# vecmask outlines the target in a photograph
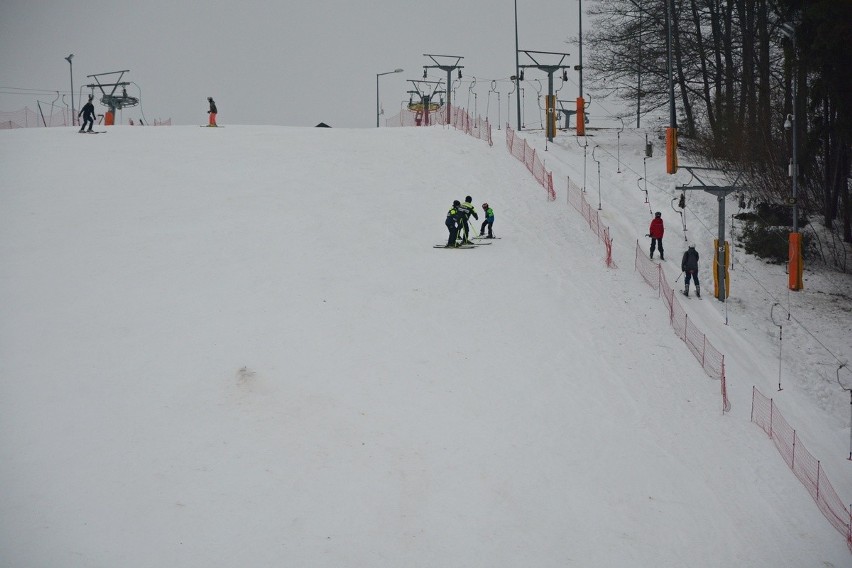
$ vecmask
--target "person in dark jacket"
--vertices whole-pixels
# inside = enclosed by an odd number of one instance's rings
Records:
[[[694,243],[690,243],[682,258],[681,269],[686,274],[685,279],[685,286],[684,293],[687,297],[689,294],[690,280],[694,280],[696,291],[696,295],[700,298],[700,285],[698,277],[698,271],[699,253],[696,251]]]
[[[78,119],[81,115],[83,118],[83,122],[79,131],[80,132],[84,132],[88,124],[88,132],[92,132],[95,115],[95,109],[93,103],[93,95],[89,95],[88,102],[83,107],[78,114]]]
[[[651,238],[650,253],[650,258],[653,259],[656,246],[659,246],[660,258],[661,260],[665,260],[664,255],[664,251],[662,241],[664,233],[664,225],[661,216],[661,212],[657,211],[650,224],[649,233],[647,236]]]
[[[485,215],[485,219],[482,223],[479,236],[482,237],[484,234],[486,227],[488,228],[488,234],[487,238],[493,238],[492,228],[494,220],[494,211],[490,207],[488,203],[483,203],[482,206]]]
[[[209,122],[208,126],[213,127],[217,126],[216,120],[217,112],[217,108],[215,103],[212,97],[208,97],[209,107],[208,113],[209,115]]]
[[[447,214],[445,223],[449,233],[448,241],[446,247],[457,247],[456,240],[458,235],[459,225],[465,214],[461,211],[460,202],[456,199]]]
[[[469,240],[469,218],[472,216],[478,220],[478,216],[472,203],[472,196],[466,196],[465,201],[460,207],[460,210],[463,214],[462,225],[461,223],[460,232],[461,244],[470,244],[473,242]]]

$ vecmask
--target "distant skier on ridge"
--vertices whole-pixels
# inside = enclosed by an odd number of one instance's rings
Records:
[[[217,107],[212,97],[208,97],[209,107],[208,113],[209,115],[209,120],[208,127],[217,127],[216,119],[217,113]]]

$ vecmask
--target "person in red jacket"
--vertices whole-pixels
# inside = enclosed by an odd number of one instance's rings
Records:
[[[653,260],[655,249],[658,245],[661,260],[665,260],[664,255],[664,251],[662,241],[664,233],[664,225],[661,216],[661,212],[657,211],[650,224],[649,233],[647,236],[651,237],[650,254],[650,258]]]

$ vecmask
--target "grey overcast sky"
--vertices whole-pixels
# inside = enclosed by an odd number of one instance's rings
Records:
[[[71,72],[64,58],[72,52],[75,107],[79,107],[80,87],[93,81],[88,75],[129,69],[123,80],[135,82],[127,88],[128,95],[141,96],[142,106],[125,110],[117,119],[172,119],[174,124],[201,124],[206,121],[207,97],[213,96],[219,107],[219,123],[312,126],[322,121],[336,127],[376,127],[376,74],[402,67],[405,72],[380,78],[380,99],[387,117],[398,113],[412,86],[407,80],[422,78],[423,66],[432,63],[423,53],[463,56],[463,82],[455,88],[457,102],[497,121],[497,96],[491,88],[501,91],[500,122],[506,123],[508,79],[514,72],[514,0],[336,0],[260,0],[191,2],[182,0],[1,0],[0,5],[0,111],[36,108],[36,99],[49,104],[60,90],[70,106]],[[572,54],[564,62],[578,64],[577,44],[567,42],[577,36],[580,0],[518,0],[519,48]],[[547,93],[546,75],[539,71],[526,72],[525,109],[535,102],[536,76]],[[572,70],[559,99],[577,98],[577,72]],[[445,73],[430,69],[429,80],[445,79]]]

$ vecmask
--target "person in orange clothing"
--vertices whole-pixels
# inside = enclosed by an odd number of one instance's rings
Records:
[[[208,126],[213,127],[217,126],[216,120],[217,112],[217,108],[215,103],[212,97],[208,97],[209,107],[208,113],[209,115],[209,122]]]

